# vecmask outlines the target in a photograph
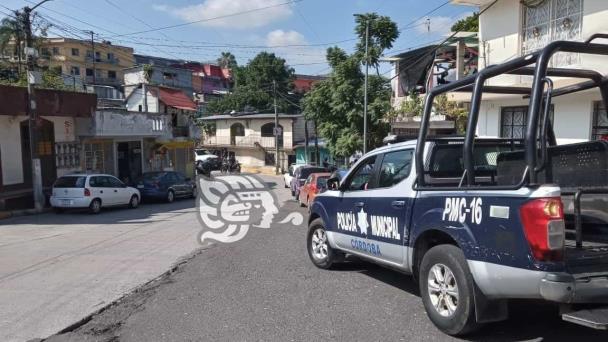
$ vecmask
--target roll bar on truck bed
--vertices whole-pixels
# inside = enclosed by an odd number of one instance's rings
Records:
[[[417,175],[416,190],[444,190],[485,189],[506,190],[517,189],[523,186],[538,186],[538,174],[544,167],[547,144],[556,146],[556,141],[548,113],[549,105],[552,97],[560,96],[598,87],[605,107],[608,108],[608,78],[595,71],[582,69],[550,68],[549,63],[552,56],[558,52],[566,52],[608,56],[608,44],[592,43],[597,39],[608,39],[608,34],[599,33],[591,36],[585,42],[565,41],[555,41],[540,50],[497,65],[490,66],[477,73],[451,83],[435,87],[427,92],[415,153],[415,164]],[[529,99],[524,145],[525,167],[520,183],[513,185],[476,185],[473,152],[475,135],[483,92],[509,94],[520,94]],[[468,117],[463,147],[463,158],[464,170],[459,187],[430,187],[425,183],[424,160],[424,148],[427,138],[432,107],[436,96],[449,92],[471,90],[472,94],[470,110]],[[504,74],[534,76],[531,88],[519,87],[485,86],[485,80]],[[553,83],[549,76],[588,79],[587,81],[553,90]],[[539,123],[542,128],[540,132],[540,164],[537,155],[537,137]],[[546,101],[542,115],[543,99]]]

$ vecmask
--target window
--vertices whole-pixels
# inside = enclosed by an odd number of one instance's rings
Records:
[[[378,187],[390,187],[397,184],[408,177],[411,169],[412,157],[412,150],[403,150],[399,151],[391,152],[385,154],[381,164],[379,174]]]
[[[86,76],[92,77],[94,74],[94,73],[93,69],[89,68],[86,68]]]
[[[373,185],[371,184],[373,177],[373,172],[375,165],[376,160],[376,156],[371,156],[366,159],[359,164],[353,174],[349,179],[347,183],[346,191],[350,191],[367,190],[373,188]]]
[[[46,57],[50,56],[50,53],[48,48],[44,47],[42,48],[41,49],[41,56]]]
[[[86,53],[86,57],[89,58],[93,58],[93,51],[91,50],[87,50]]]
[[[84,146],[85,170],[92,171],[104,171],[104,152],[102,143],[85,143]]]
[[[52,54],[54,55],[58,55],[60,54],[60,50],[59,47],[53,47],[52,50]]]
[[[108,78],[112,79],[116,79],[116,71],[109,70],[108,73]]]
[[[118,179],[114,177],[107,177],[107,181],[108,181],[110,187],[118,188],[125,187],[124,183]]]
[[[594,103],[593,120],[592,135],[591,140],[608,140],[608,117],[606,109],[602,101],[596,101]]]
[[[89,181],[89,185],[92,187],[99,188],[103,188],[112,187],[109,177],[105,176],[92,176]]]
[[[95,61],[100,62],[101,60],[101,53],[98,51],[96,51],[95,54]]]
[[[79,56],[79,49],[77,48],[72,48],[71,51],[71,55],[74,56]]]
[[[114,54],[112,53],[107,53],[107,58],[109,61],[113,61],[114,59]]]
[[[522,53],[526,54],[535,51],[546,46],[549,42],[557,40],[581,40],[583,0],[547,0],[536,6],[524,6],[523,21]],[[561,66],[574,64],[578,62],[579,54],[563,53],[557,53],[551,62],[555,66]]]
[[[54,188],[83,188],[85,184],[86,177],[84,176],[65,176],[57,179],[53,185]]]
[[[80,68],[78,67],[72,66],[70,70],[70,75],[76,75],[74,76],[80,75]]]
[[[527,123],[528,106],[518,106],[516,107],[503,107],[501,114],[501,129],[500,136],[504,138],[524,139]],[[553,104],[551,107],[549,116],[553,125],[554,109]]]

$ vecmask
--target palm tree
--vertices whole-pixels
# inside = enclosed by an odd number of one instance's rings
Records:
[[[24,33],[22,29],[20,21],[17,18],[21,17],[19,12],[15,12],[15,18],[9,17],[4,17],[0,22],[0,55],[5,55],[5,52],[8,46],[12,44],[13,48],[12,55],[17,56],[18,62],[18,68],[20,72],[22,61],[22,50],[21,46],[25,38]]]
[[[224,69],[231,69],[231,70],[237,66],[236,58],[235,57],[232,53],[228,52],[221,52],[221,57],[217,59],[217,62],[220,67]]]

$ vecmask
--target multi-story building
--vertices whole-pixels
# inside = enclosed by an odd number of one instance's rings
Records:
[[[167,117],[167,128],[171,134],[163,134],[154,139],[155,144],[150,144],[144,148],[145,153],[153,157],[153,167],[159,169],[180,171],[190,176],[194,174],[193,162],[194,158],[193,150],[197,141],[200,137],[200,132],[194,120],[198,108],[193,100],[192,73],[186,69],[146,64],[125,70],[126,109],[131,112],[141,112],[153,115],[163,115]]]
[[[133,54],[133,48],[115,45],[108,41],[96,42],[67,38],[49,38],[44,40],[40,49],[38,61],[40,65],[55,69],[63,74],[67,84],[80,81],[86,84],[106,85],[115,87],[119,87],[122,83],[124,74],[123,70],[133,66],[135,62]]]
[[[475,5],[482,11],[479,20],[480,69],[535,51],[556,40],[566,40],[583,41],[595,33],[608,32],[608,2],[604,0],[500,0],[496,2],[489,0],[453,0],[452,4]],[[558,143],[566,143],[596,139],[608,139],[608,117],[601,101],[600,91],[596,88],[590,90],[552,99],[553,124]],[[477,135],[482,136],[522,138],[525,131],[529,99],[520,96],[499,94],[484,94],[478,120]],[[582,68],[595,70],[605,75],[608,71],[608,64],[605,56],[599,56],[574,53],[558,53],[551,59],[550,66],[573,68]],[[485,85],[496,85],[530,87],[532,80],[531,76],[502,75],[487,81]],[[581,81],[570,78],[561,77],[553,80],[555,89]],[[462,101],[470,101],[470,93],[454,95]],[[605,39],[596,42],[607,43]]]
[[[245,169],[265,169],[273,173],[277,162],[275,136],[275,113],[234,113],[206,116],[198,119],[210,127],[201,141],[202,146],[207,149],[226,152],[230,155],[234,155]],[[296,162],[296,154],[295,150],[297,142],[305,140],[304,116],[300,114],[295,115],[278,113],[278,140],[279,154],[278,159],[279,167],[285,170],[288,165]]]

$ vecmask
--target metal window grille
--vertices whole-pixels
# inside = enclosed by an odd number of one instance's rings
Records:
[[[524,7],[524,11],[522,49],[523,54],[531,53],[542,48],[552,41],[561,40],[581,40],[582,36],[583,8],[583,0],[546,0],[545,2],[536,7]],[[564,66],[576,64],[580,62],[580,54],[576,53],[557,53],[553,58],[551,62],[551,66]]]
[[[592,136],[592,140],[608,140],[608,116],[607,111],[602,101],[595,101],[594,104],[593,119]]]

